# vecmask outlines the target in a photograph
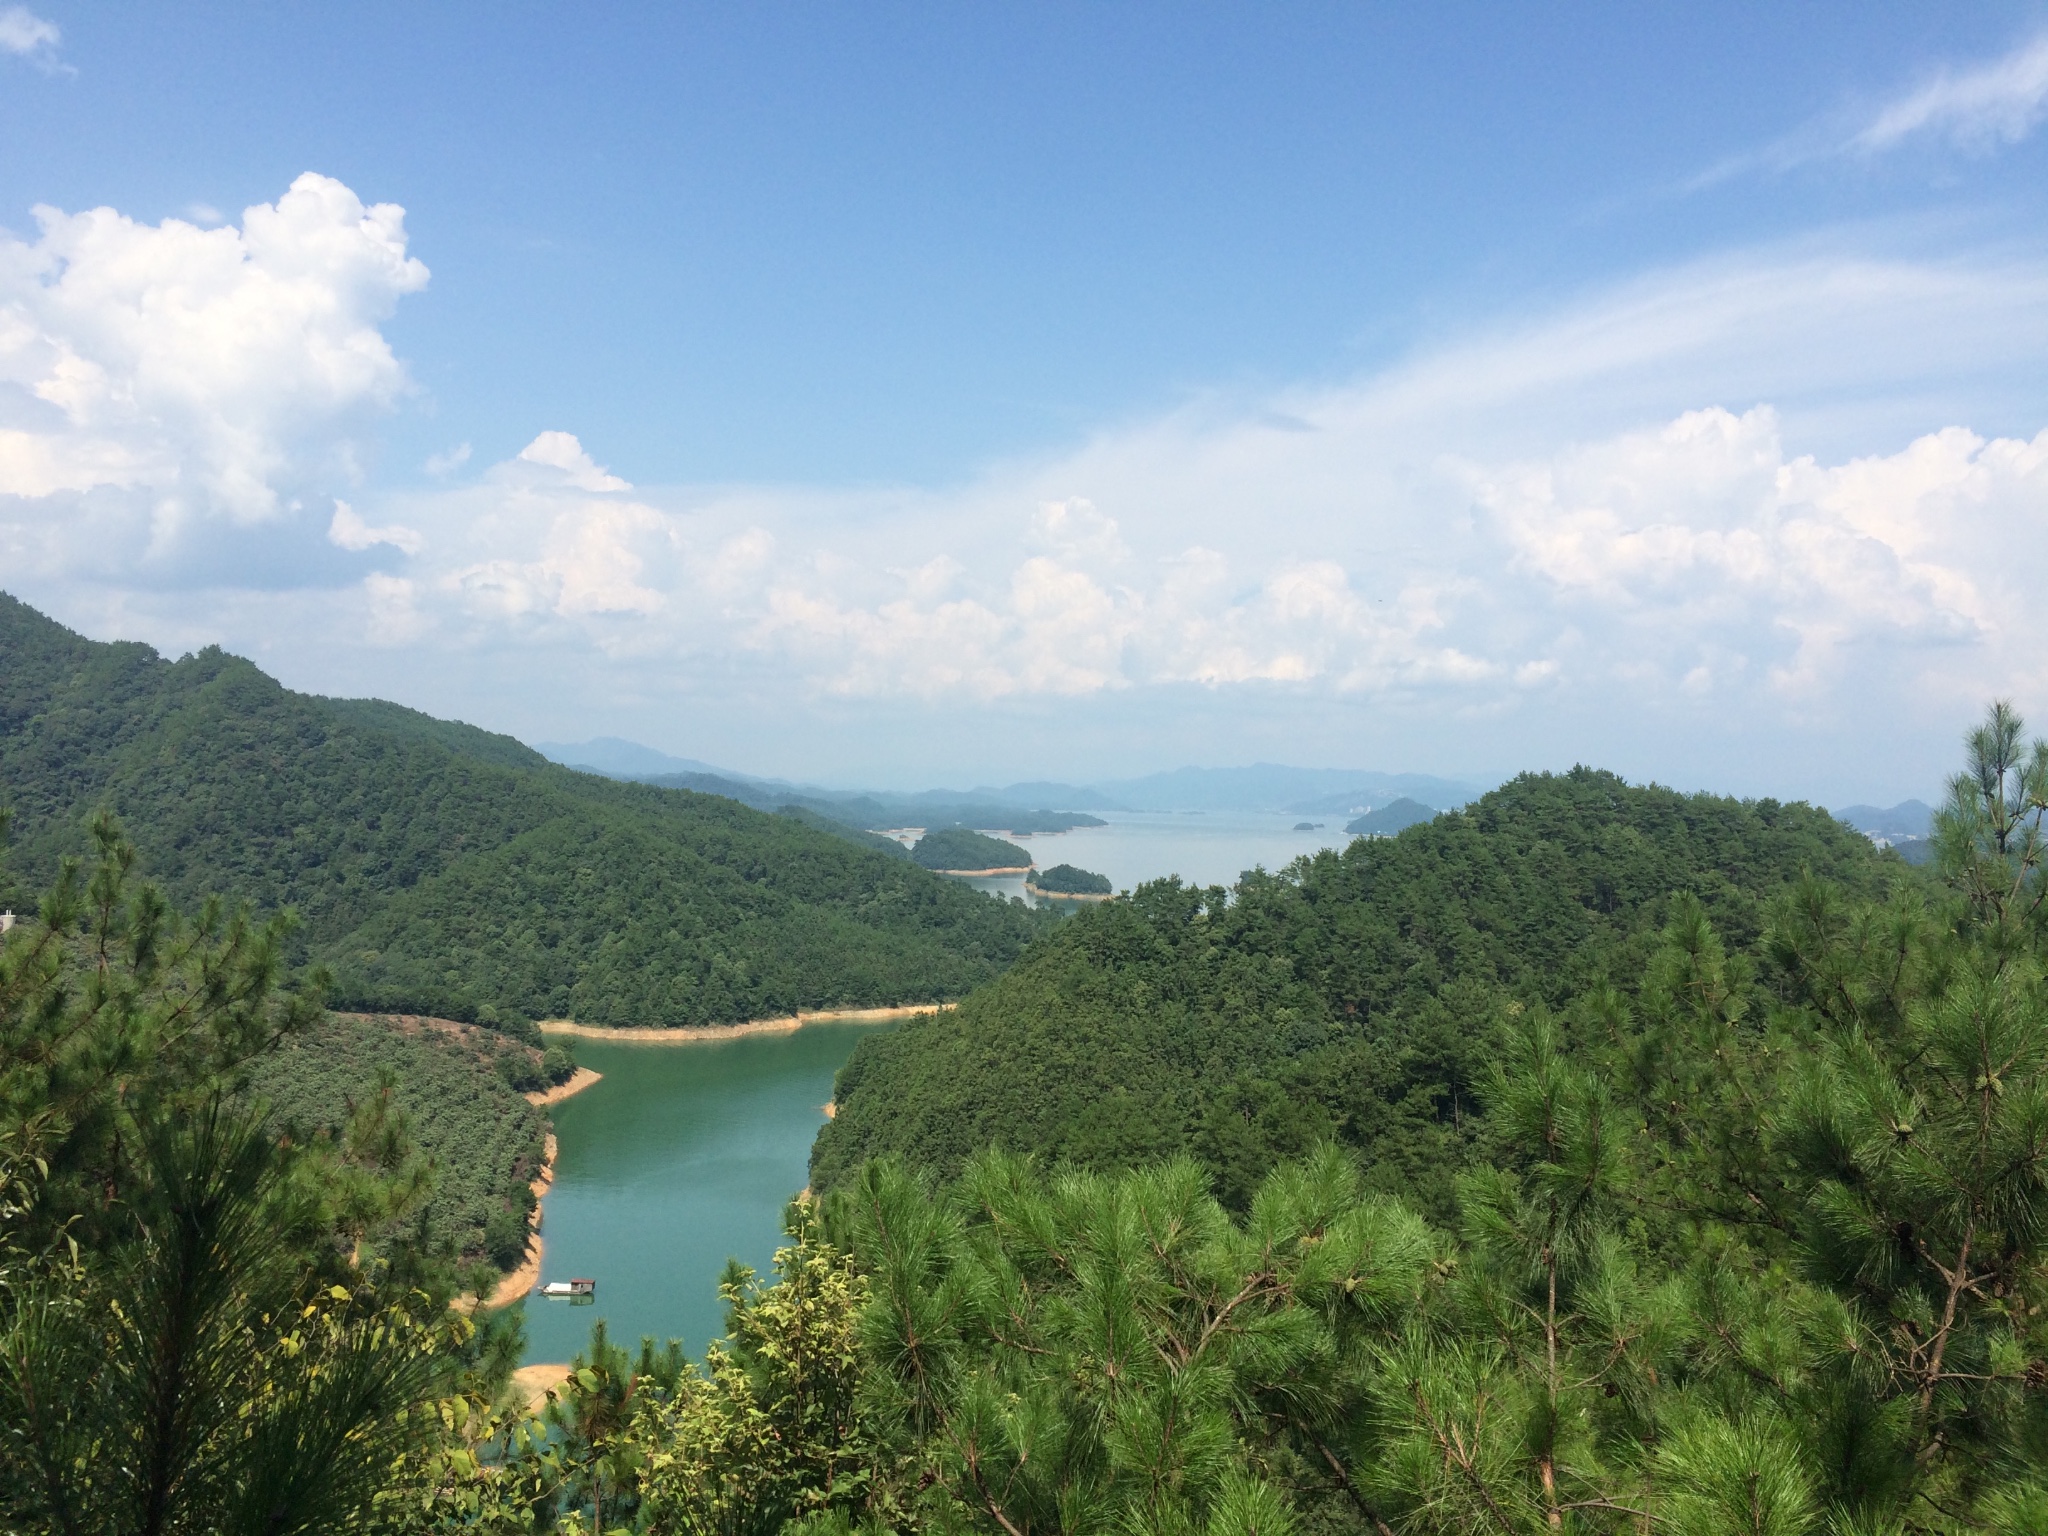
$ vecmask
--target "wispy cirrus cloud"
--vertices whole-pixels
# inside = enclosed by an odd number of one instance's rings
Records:
[[[1775,142],[1725,159],[1687,183],[1686,190],[1697,190],[1750,173],[1777,174],[1828,160],[1872,159],[1916,142],[1938,142],[1968,154],[1986,154],[2025,140],[2048,116],[2048,32],[2018,45],[1997,58],[1968,68],[1942,67],[1926,80],[1871,109],[1847,110],[1815,119]]]
[[[1880,154],[1919,136],[1939,137],[1965,150],[1984,151],[2023,140],[2048,116],[2048,35],[2044,35],[1983,66],[1959,71],[1943,70],[1923,85],[1885,106],[1844,145],[1850,153]]]

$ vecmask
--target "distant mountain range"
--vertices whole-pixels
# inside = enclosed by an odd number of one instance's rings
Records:
[[[1027,833],[1091,824],[1094,812],[1254,811],[1306,815],[1362,815],[1405,798],[1433,812],[1460,807],[1489,787],[1479,782],[1368,770],[1314,769],[1262,763],[1240,768],[1181,768],[1140,777],[1079,785],[1049,780],[913,793],[866,790],[836,790],[732,772],[612,737],[578,743],[535,743],[535,749],[558,763],[616,777],[722,794],[766,810],[794,805],[864,829],[951,823],[982,829]]]
[[[1316,769],[1262,763],[1240,768],[1181,768],[1137,778],[1098,783],[1091,788],[1126,809],[1146,811],[1239,810],[1305,814],[1360,814],[1405,796],[1438,811],[1458,807],[1481,795],[1491,785],[1429,776],[1354,769]]]
[[[1836,817],[1868,835],[1894,841],[1923,839],[1930,836],[1933,808],[1919,799],[1910,799],[1887,809],[1864,805],[1852,805],[1833,812]]]
[[[578,743],[530,743],[534,750],[550,760],[563,765],[588,769],[613,777],[635,779],[645,776],[684,773],[701,773],[727,777],[741,777],[707,763],[692,759],[675,757],[637,743],[614,737],[601,737]]]

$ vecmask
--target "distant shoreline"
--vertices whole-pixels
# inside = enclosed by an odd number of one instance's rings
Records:
[[[1029,875],[1036,866],[1023,866],[981,869],[977,870],[935,870],[931,872],[949,876],[978,878],[1015,875]]]
[[[1115,892],[1088,893],[1055,891],[1043,888],[1027,880],[1024,890],[1042,899],[1099,902],[1109,901],[1115,899]]]
[[[706,1043],[760,1035],[790,1034],[809,1024],[844,1022],[876,1022],[954,1010],[958,1003],[943,1002],[879,1008],[801,1011],[794,1015],[731,1024],[675,1027],[617,1027],[582,1024],[571,1020],[544,1020],[538,1026],[543,1033],[614,1042],[659,1045]]]

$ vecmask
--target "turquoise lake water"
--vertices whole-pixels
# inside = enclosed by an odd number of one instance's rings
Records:
[[[673,1046],[576,1041],[578,1062],[603,1074],[603,1081],[552,1108],[558,1141],[555,1182],[544,1203],[543,1281],[588,1276],[598,1280],[595,1306],[531,1298],[526,1302],[527,1360],[566,1361],[586,1344],[593,1319],[605,1316],[613,1338],[632,1346],[642,1334],[680,1337],[695,1357],[724,1329],[715,1285],[729,1255],[765,1271],[780,1240],[780,1211],[805,1182],[808,1156],[838,1069],[859,1037],[879,1026],[812,1025],[790,1034]]]
[[[526,1304],[529,1361],[566,1361],[584,1347],[594,1318],[605,1317],[613,1338],[631,1347],[642,1334],[681,1338],[695,1357],[724,1330],[715,1285],[729,1255],[765,1271],[779,1242],[782,1207],[806,1182],[808,1156],[837,1072],[861,1036],[880,1026],[812,1025],[790,1034],[677,1046],[576,1042],[577,1061],[604,1074],[602,1082],[552,1109],[558,1140],[556,1181],[545,1202],[543,1280],[593,1277],[598,1283],[594,1306],[531,1298]],[[1119,891],[1169,873],[1200,885],[1229,884],[1254,864],[1277,870],[1304,852],[1346,844],[1342,817],[1217,813],[1117,815],[1104,827],[1020,839],[1042,868],[1066,861],[1108,876]],[[1008,895],[1023,895],[1023,877],[972,882]],[[1320,830],[1294,831],[1303,819],[1324,823]]]

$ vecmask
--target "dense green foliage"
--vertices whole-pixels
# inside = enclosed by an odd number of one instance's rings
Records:
[[[293,694],[244,661],[212,649],[169,663],[144,645],[91,643],[0,595],[0,783],[16,816],[16,848],[0,903],[19,907],[81,843],[87,810],[116,810],[150,871],[182,905],[225,890],[265,911],[297,910],[299,952],[329,964],[343,1005],[453,1017],[570,1015],[608,1024],[692,1024],[834,1006],[895,1004],[953,996],[992,976],[1019,953],[1043,919],[927,874],[898,858],[720,798],[622,783],[557,767],[512,740],[377,701],[335,701]]]
[[[693,1536],[1644,1536],[2032,1536],[2048,1523],[2048,754],[2002,706],[1978,733],[1934,835],[1937,880],[1911,875],[1802,809],[1635,792],[1598,773],[1521,780],[1461,816],[1225,894],[1148,887],[1136,929],[1077,920],[1082,968],[1129,962],[1147,987],[1168,978],[1160,949],[1243,1006],[1237,1029],[1267,1035],[1296,1007],[1385,1051],[1437,1018],[1470,1042],[1458,1171],[1443,1190],[1362,1144],[1325,1135],[1239,1193],[1188,1154],[1099,1169],[984,1144],[947,1175],[883,1157],[790,1207],[773,1280],[727,1271],[728,1337],[694,1370],[675,1344],[630,1355],[599,1330],[538,1420],[500,1394],[517,1333],[449,1311],[450,1269],[410,1236],[432,1180],[393,1092],[381,1088],[329,1134],[278,1141],[237,1110],[242,1084],[317,1019],[317,980],[284,990],[284,930],[210,907],[188,924],[130,875],[134,855],[102,819],[93,878],[69,870],[0,956],[0,1524],[30,1532],[633,1531]],[[1220,1011],[1185,1056],[1230,1043]],[[1150,1000],[1185,1026],[1196,990]],[[1405,957],[1398,974],[1346,962]]]
[[[923,868],[930,870],[967,872],[994,869],[1029,869],[1033,861],[1027,850],[1006,840],[990,837],[963,827],[938,827],[925,833],[911,850],[912,859]]]
[[[73,1533],[317,1532],[367,1527],[395,1466],[439,1450],[426,1396],[455,1386],[476,1334],[446,1308],[453,1272],[398,1240],[431,1183],[387,1094],[371,1093],[335,1136],[284,1146],[238,1103],[242,1069],[318,1018],[317,987],[284,989],[284,929],[211,905],[182,922],[155,889],[132,880],[133,852],[104,818],[94,826],[97,861],[89,880],[67,865],[36,912],[0,941],[0,1529]],[[388,1261],[366,1271],[351,1256],[367,1245],[384,1248]]]
[[[1241,1206],[1272,1164],[1331,1136],[1363,1151],[1378,1185],[1415,1192],[1437,1216],[1449,1209],[1450,1177],[1477,1145],[1471,1107],[1488,1059],[1488,1023],[1510,1003],[1555,1005],[1603,982],[1631,991],[1676,893],[1691,893],[1736,944],[1756,940],[1767,896],[1810,870],[1869,894],[1902,869],[1849,829],[1810,807],[1682,795],[1580,770],[1520,778],[1466,807],[1390,838],[1319,853],[1283,874],[1247,874],[1232,893],[1162,881],[1078,915],[1003,977],[955,1010],[861,1042],[839,1079],[836,1114],[813,1149],[813,1184],[828,1189],[870,1157],[893,1153],[946,1172],[991,1143],[1100,1168],[1189,1152],[1209,1170],[1228,1203]]]
[[[1394,836],[1412,826],[1424,823],[1434,818],[1437,813],[1434,809],[1410,798],[1402,797],[1372,810],[1348,823],[1345,830],[1352,835],[1377,836]]]
[[[543,1165],[546,1114],[523,1099],[519,1085],[544,1082],[541,1052],[479,1028],[349,1015],[330,1015],[253,1061],[248,1068],[249,1091],[267,1108],[270,1128],[298,1142],[340,1137],[366,1096],[388,1090],[391,1105],[412,1128],[412,1139],[431,1171],[431,1189],[408,1236],[464,1261],[487,1257],[506,1268],[516,1264],[526,1249],[532,1206],[530,1185]]]
[[[638,1369],[599,1338],[559,1417],[581,1436],[554,1464],[511,1444],[514,1484],[646,1531],[847,1536],[853,1529],[1042,1536],[1118,1531],[1217,1536],[1671,1533],[1675,1536],[2039,1532],[2048,1521],[2048,890],[2043,874],[2048,748],[2018,752],[2016,721],[2002,712],[1979,736],[1938,835],[1941,888],[1905,881],[1877,902],[1804,874],[1750,911],[1760,922],[1734,953],[1696,890],[1672,896],[1629,996],[1598,980],[1557,1002],[1512,999],[1486,1032],[1483,1156],[1456,1179],[1449,1221],[1438,1228],[1361,1178],[1358,1160],[1331,1141],[1268,1174],[1234,1218],[1189,1158],[1113,1173],[1057,1172],[1030,1158],[983,1150],[943,1183],[892,1161],[867,1164],[816,1210],[793,1207],[774,1285],[728,1279],[734,1338],[700,1386],[648,1348]]]
[[[1054,894],[1093,895],[1112,895],[1112,886],[1107,877],[1066,863],[1062,863],[1032,875],[1029,885],[1037,890]]]
[[[777,808],[776,814],[790,818],[815,829],[881,853],[885,856],[906,862],[910,860],[910,850],[896,839],[828,817],[802,805],[786,804]]]

